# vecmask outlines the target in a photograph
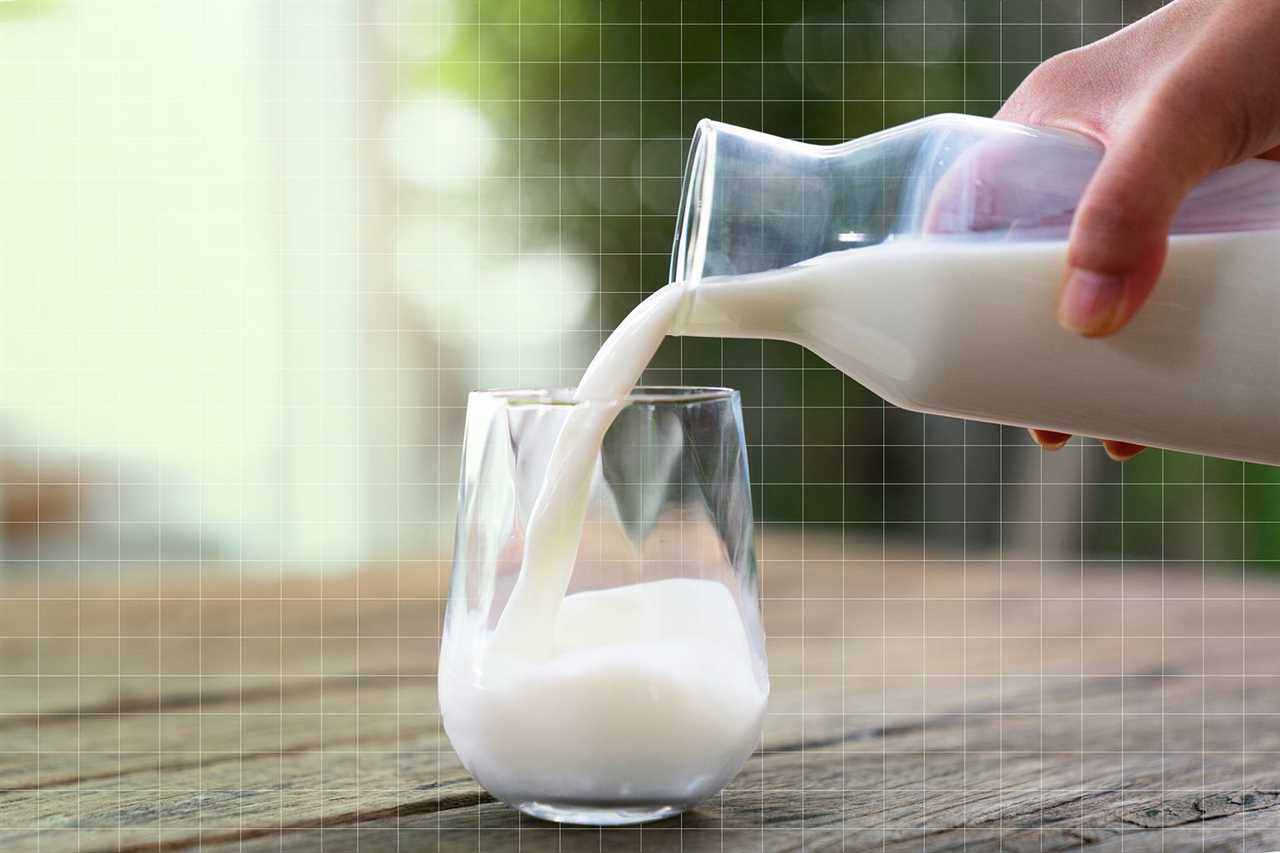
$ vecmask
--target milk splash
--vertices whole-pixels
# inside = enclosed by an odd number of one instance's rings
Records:
[[[623,406],[619,401],[630,393],[675,321],[690,289],[675,282],[653,293],[634,309],[606,340],[589,365],[574,394],[576,405],[565,419],[550,456],[547,472],[530,516],[520,573],[493,637],[491,650],[526,656],[546,654],[550,648],[557,612],[571,577],[589,497],[591,483],[604,435]]]

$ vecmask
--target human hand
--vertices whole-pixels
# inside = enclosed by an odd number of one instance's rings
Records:
[[[1059,293],[1058,320],[1068,330],[1090,337],[1110,335],[1127,324],[1152,292],[1164,263],[1170,223],[1189,190],[1214,171],[1252,157],[1280,158],[1280,4],[1253,0],[1177,0],[1108,38],[1046,60],[1019,86],[996,117],[1025,124],[1064,128],[1090,136],[1105,146],[1105,156],[1090,182],[1072,220],[1068,264]],[[1068,434],[1032,429],[1032,436],[1046,449],[1060,448],[1071,438]],[[1109,456],[1121,461],[1139,453],[1142,446],[1103,440]]]

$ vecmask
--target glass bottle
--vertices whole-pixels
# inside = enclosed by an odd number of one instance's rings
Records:
[[[959,115],[942,114],[834,146],[807,145],[711,121],[700,122],[689,152],[670,275],[692,287],[674,334],[781,339],[804,345],[896,406],[924,412],[1108,438],[1280,465],[1280,208],[1280,163],[1253,160],[1216,172],[1194,190],[1176,216],[1163,276],[1149,301],[1123,331],[1103,339],[1084,339],[1057,326],[1056,294],[1066,266],[1068,230],[1077,205],[1103,154],[1101,146],[1078,134]]]

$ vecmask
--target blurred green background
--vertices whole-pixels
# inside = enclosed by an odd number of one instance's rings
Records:
[[[481,2],[456,8],[446,50],[437,59],[401,70],[401,91],[447,92],[481,109],[504,142],[493,169],[519,182],[521,245],[542,240],[583,255],[599,266],[599,330],[611,329],[645,294],[665,283],[683,160],[694,124],[708,117],[814,143],[835,143],[938,112],[991,116],[1038,61],[1105,36],[1161,4],[1113,0],[905,0],[807,0],[803,2],[588,2]],[[1000,548],[1037,551],[1052,558],[1262,562],[1280,560],[1280,472],[1271,468],[1153,450],[1122,466],[1109,460],[1095,440],[1077,440],[1057,454],[1045,455],[1017,430],[910,413],[890,407],[807,352],[785,343],[685,339],[668,341],[648,375],[650,382],[727,384],[743,391],[758,518],[767,522],[842,525],[877,536],[882,532],[909,549]],[[488,228],[484,178],[477,193],[447,214],[475,215],[478,230]]]
[[[574,384],[598,344],[629,310],[666,281],[683,162],[693,126],[704,116],[816,143],[838,142],[938,112],[990,115],[1042,59],[1108,35],[1160,3],[1104,0],[240,0],[207,5],[21,0],[0,5],[3,249],[0,298],[0,497],[6,504],[0,556],[8,562],[225,560],[324,565],[449,554],[465,392],[474,387]],[[662,347],[647,382],[730,385],[743,393],[757,517],[766,524],[839,527],[912,554],[1000,553],[1066,561],[1083,559],[1272,565],[1280,558],[1280,474],[1276,469],[1157,451],[1117,465],[1088,438],[1046,455],[1021,431],[899,411],[792,344],[673,338]]]

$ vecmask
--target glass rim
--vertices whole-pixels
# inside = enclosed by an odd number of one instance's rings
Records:
[[[714,386],[638,385],[629,393],[615,398],[600,398],[580,401],[573,399],[574,387],[498,389],[484,389],[471,391],[471,396],[477,396],[499,401],[506,405],[537,406],[561,406],[626,405],[637,404],[677,406],[738,399],[739,393],[736,389]]]

